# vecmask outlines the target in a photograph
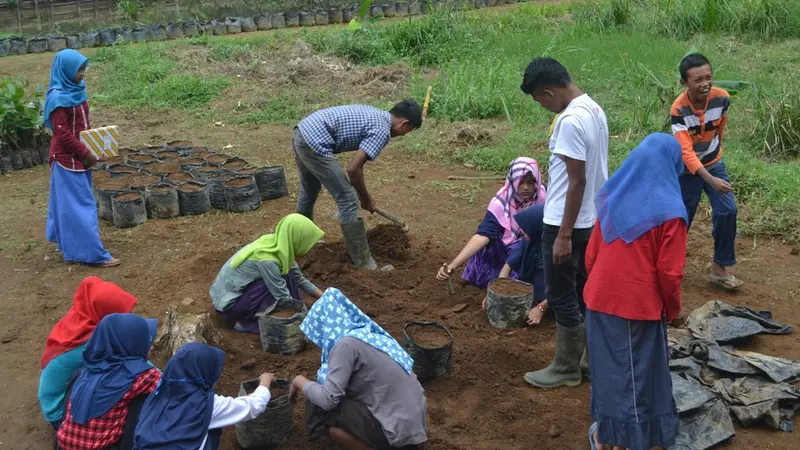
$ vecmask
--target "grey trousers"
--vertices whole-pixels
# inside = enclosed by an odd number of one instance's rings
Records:
[[[316,153],[305,141],[299,129],[295,127],[292,138],[292,144],[300,181],[300,190],[297,207],[297,212],[313,220],[313,208],[323,185],[336,201],[340,222],[344,224],[357,222],[358,218],[359,205],[358,196],[349,181],[343,169],[336,158],[322,156]]]

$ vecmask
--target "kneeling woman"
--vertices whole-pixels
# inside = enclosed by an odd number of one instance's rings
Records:
[[[412,371],[413,361],[396,340],[362,312],[336,288],[329,288],[310,310],[300,327],[307,337],[322,350],[321,364],[314,383],[299,375],[292,381],[291,398],[300,390],[307,399],[306,417],[310,438],[315,439],[326,435],[347,449],[420,449],[427,440],[426,423],[426,400],[423,389]]]
[[[232,322],[237,322],[236,329],[240,331],[259,333],[257,314],[271,311],[281,301],[289,299],[301,299],[299,289],[316,299],[323,294],[316,286],[304,277],[300,268],[296,262],[296,257],[304,256],[325,234],[309,218],[293,212],[279,221],[273,234],[267,234],[238,251],[222,267],[211,287],[209,293],[217,312],[224,318]]]
[[[679,142],[670,135],[658,133],[647,136],[603,186],[596,199],[598,218],[586,251],[588,278],[585,295],[587,309],[586,331],[591,367],[591,413],[595,421],[590,433],[592,448],[642,450],[671,447],[675,442],[679,424],[668,362],[667,323],[677,317],[682,307],[681,292],[687,241],[687,213],[682,200],[679,176],[684,170]]]
[[[545,200],[545,188],[542,183],[540,170],[536,161],[526,157],[520,157],[511,162],[506,178],[505,184],[496,194],[490,202],[483,220],[474,235],[452,262],[444,264],[438,271],[437,278],[441,281],[448,280],[453,271],[466,262],[467,264],[462,277],[468,283],[480,288],[486,288],[489,282],[497,278],[512,248],[517,245],[522,233],[514,218],[516,213],[534,204],[543,204]],[[512,272],[511,277],[516,278],[516,274]]]
[[[181,347],[169,360],[164,370],[163,381],[158,388],[144,403],[135,432],[133,450],[215,450],[219,448],[222,428],[255,418],[265,410],[270,399],[269,387],[274,380],[273,374],[265,373],[259,377],[260,384],[251,395],[234,398],[216,395],[213,388],[222,373],[225,353],[220,349],[197,342],[190,342]]]
[[[135,314],[110,314],[101,320],[88,342],[83,354],[84,365],[71,388],[65,417],[57,433],[58,448],[65,450],[126,449],[131,448],[138,412],[148,395],[155,390],[161,378],[160,371],[148,362],[148,354],[156,332],[157,325],[155,319],[147,320]]]

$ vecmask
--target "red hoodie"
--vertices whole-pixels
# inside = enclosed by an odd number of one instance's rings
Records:
[[[90,156],[90,150],[79,139],[80,132],[90,128],[88,101],[76,107],[62,107],[55,109],[49,117],[53,125],[53,137],[50,145],[49,164],[58,163],[67,170],[78,171],[87,170],[83,162]]]

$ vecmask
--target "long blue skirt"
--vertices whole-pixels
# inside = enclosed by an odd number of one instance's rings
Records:
[[[462,279],[478,288],[485,289],[491,281],[497,278],[501,270],[506,263],[508,257],[512,249],[517,243],[507,246],[500,239],[492,239],[487,245],[472,256],[468,261],[462,275]],[[517,273],[512,271],[509,278],[518,279]]]
[[[593,418],[598,424],[598,441],[602,444],[618,446],[632,450],[647,450],[653,447],[667,448],[673,445],[677,436],[679,421],[677,410],[672,393],[672,386],[668,363],[668,349],[666,323],[662,321],[634,321],[587,309],[586,322],[587,341],[592,372],[591,381],[591,410]]]
[[[100,238],[96,203],[91,189],[92,181],[91,169],[84,172],[70,171],[55,163],[51,166],[50,191],[46,229],[46,237],[48,241],[56,243],[63,256],[65,261],[93,264],[102,263],[111,259],[109,252],[104,248]]]

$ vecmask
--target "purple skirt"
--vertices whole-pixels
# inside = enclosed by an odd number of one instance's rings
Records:
[[[248,284],[241,295],[233,304],[230,308],[224,311],[217,311],[220,316],[231,322],[237,322],[246,331],[252,333],[259,334],[258,314],[267,310],[271,310],[275,307],[277,302],[267,287],[263,280],[259,279]],[[299,288],[293,274],[291,272],[282,278],[286,281],[287,287],[292,297],[296,299],[300,299],[299,292]]]
[[[470,284],[482,289],[486,288],[490,282],[497,278],[499,274],[506,262],[512,248],[518,244],[518,241],[510,246],[506,246],[500,239],[492,239],[488,244],[469,259],[461,277]],[[512,271],[510,278],[517,279],[518,277],[516,273]]]

